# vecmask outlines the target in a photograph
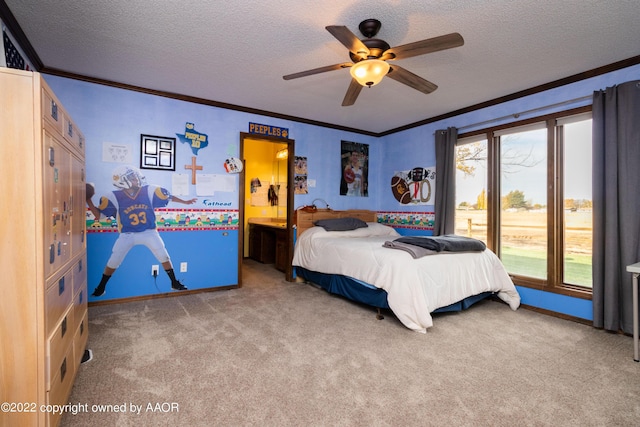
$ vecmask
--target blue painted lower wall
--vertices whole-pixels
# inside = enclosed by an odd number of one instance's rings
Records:
[[[554,293],[538,290],[520,286],[516,286],[521,298],[521,304],[543,309],[587,320],[593,320],[593,305],[591,300],[582,299]]]
[[[582,319],[593,320],[593,305],[591,300],[577,298],[555,293],[538,290],[521,286],[515,286],[521,297],[521,303],[533,307],[547,310]],[[395,227],[396,231],[405,236],[433,235],[433,231],[426,229],[405,228]]]
[[[159,232],[171,257],[176,277],[190,290],[226,286],[238,284],[238,230],[214,230],[171,232]],[[89,302],[144,296],[172,292],[169,278],[160,265],[159,276],[155,280],[151,274],[151,266],[160,264],[145,246],[135,246],[127,255],[108,283],[105,294],[100,297],[89,296]],[[119,234],[114,232],[105,233],[88,233],[87,239],[88,275],[88,293],[91,294],[99,282],[114,244]],[[180,273],[181,262],[187,262],[187,272]]]
[[[521,303],[533,307],[547,310],[582,319],[593,320],[593,305],[591,300],[577,298],[555,293],[538,290],[521,286],[515,286],[521,297]],[[405,236],[433,235],[433,231],[428,229],[422,229],[395,227],[396,231]]]
[[[405,236],[432,236],[433,234],[433,230],[409,228],[404,228],[396,227],[395,229],[400,235]]]

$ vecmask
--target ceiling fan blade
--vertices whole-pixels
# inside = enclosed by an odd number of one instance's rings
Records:
[[[352,79],[341,105],[344,106],[349,106],[354,104],[359,94],[363,87],[363,86],[358,83],[355,79]]]
[[[403,68],[394,64],[389,67],[391,67],[387,77],[388,77],[413,88],[423,93],[428,94],[436,90],[438,86]]]
[[[458,32],[419,41],[391,48],[384,52],[384,55],[393,54],[397,60],[430,53],[461,46],[464,44],[464,40]]]
[[[313,69],[283,76],[283,80],[289,80],[307,76],[335,70],[343,68],[347,68],[352,66],[353,64],[349,62],[343,63],[326,66]]]
[[[325,28],[353,54],[362,59],[366,59],[370,53],[369,48],[352,32],[345,26],[326,26]]]

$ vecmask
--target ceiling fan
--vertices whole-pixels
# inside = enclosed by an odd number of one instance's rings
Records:
[[[349,106],[354,104],[361,90],[365,86],[370,87],[380,82],[385,75],[397,81],[426,94],[430,93],[437,89],[437,85],[397,65],[388,63],[387,61],[398,60],[461,46],[465,43],[460,33],[453,33],[423,40],[391,48],[389,44],[383,40],[374,38],[381,26],[380,20],[372,19],[366,19],[359,24],[359,30],[366,38],[361,40],[345,26],[334,25],[325,27],[329,32],[349,50],[349,54],[352,61],[313,69],[283,76],[284,81],[344,68],[350,68],[352,79],[341,106]]]

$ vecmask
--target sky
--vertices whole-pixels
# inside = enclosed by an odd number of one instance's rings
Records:
[[[502,195],[506,195],[513,190],[523,191],[526,200],[533,204],[546,205],[546,129],[540,129],[502,137],[503,147],[503,159],[506,154],[514,155],[518,159],[525,158],[524,162],[527,166],[510,165],[501,177]],[[591,138],[591,120],[565,125],[565,199],[584,199],[591,200],[591,167],[592,163]],[[474,176],[466,176],[461,172],[457,170],[456,206],[465,201],[471,205],[475,204],[482,189],[486,187],[487,169],[477,162]]]

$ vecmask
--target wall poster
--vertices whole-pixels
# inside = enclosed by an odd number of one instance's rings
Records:
[[[297,156],[296,155],[294,165],[295,165],[294,178],[294,194],[308,194],[308,179],[307,163],[308,165],[307,157]]]
[[[354,142],[341,141],[341,168],[340,195],[368,197],[368,160],[369,154],[368,145]]]

